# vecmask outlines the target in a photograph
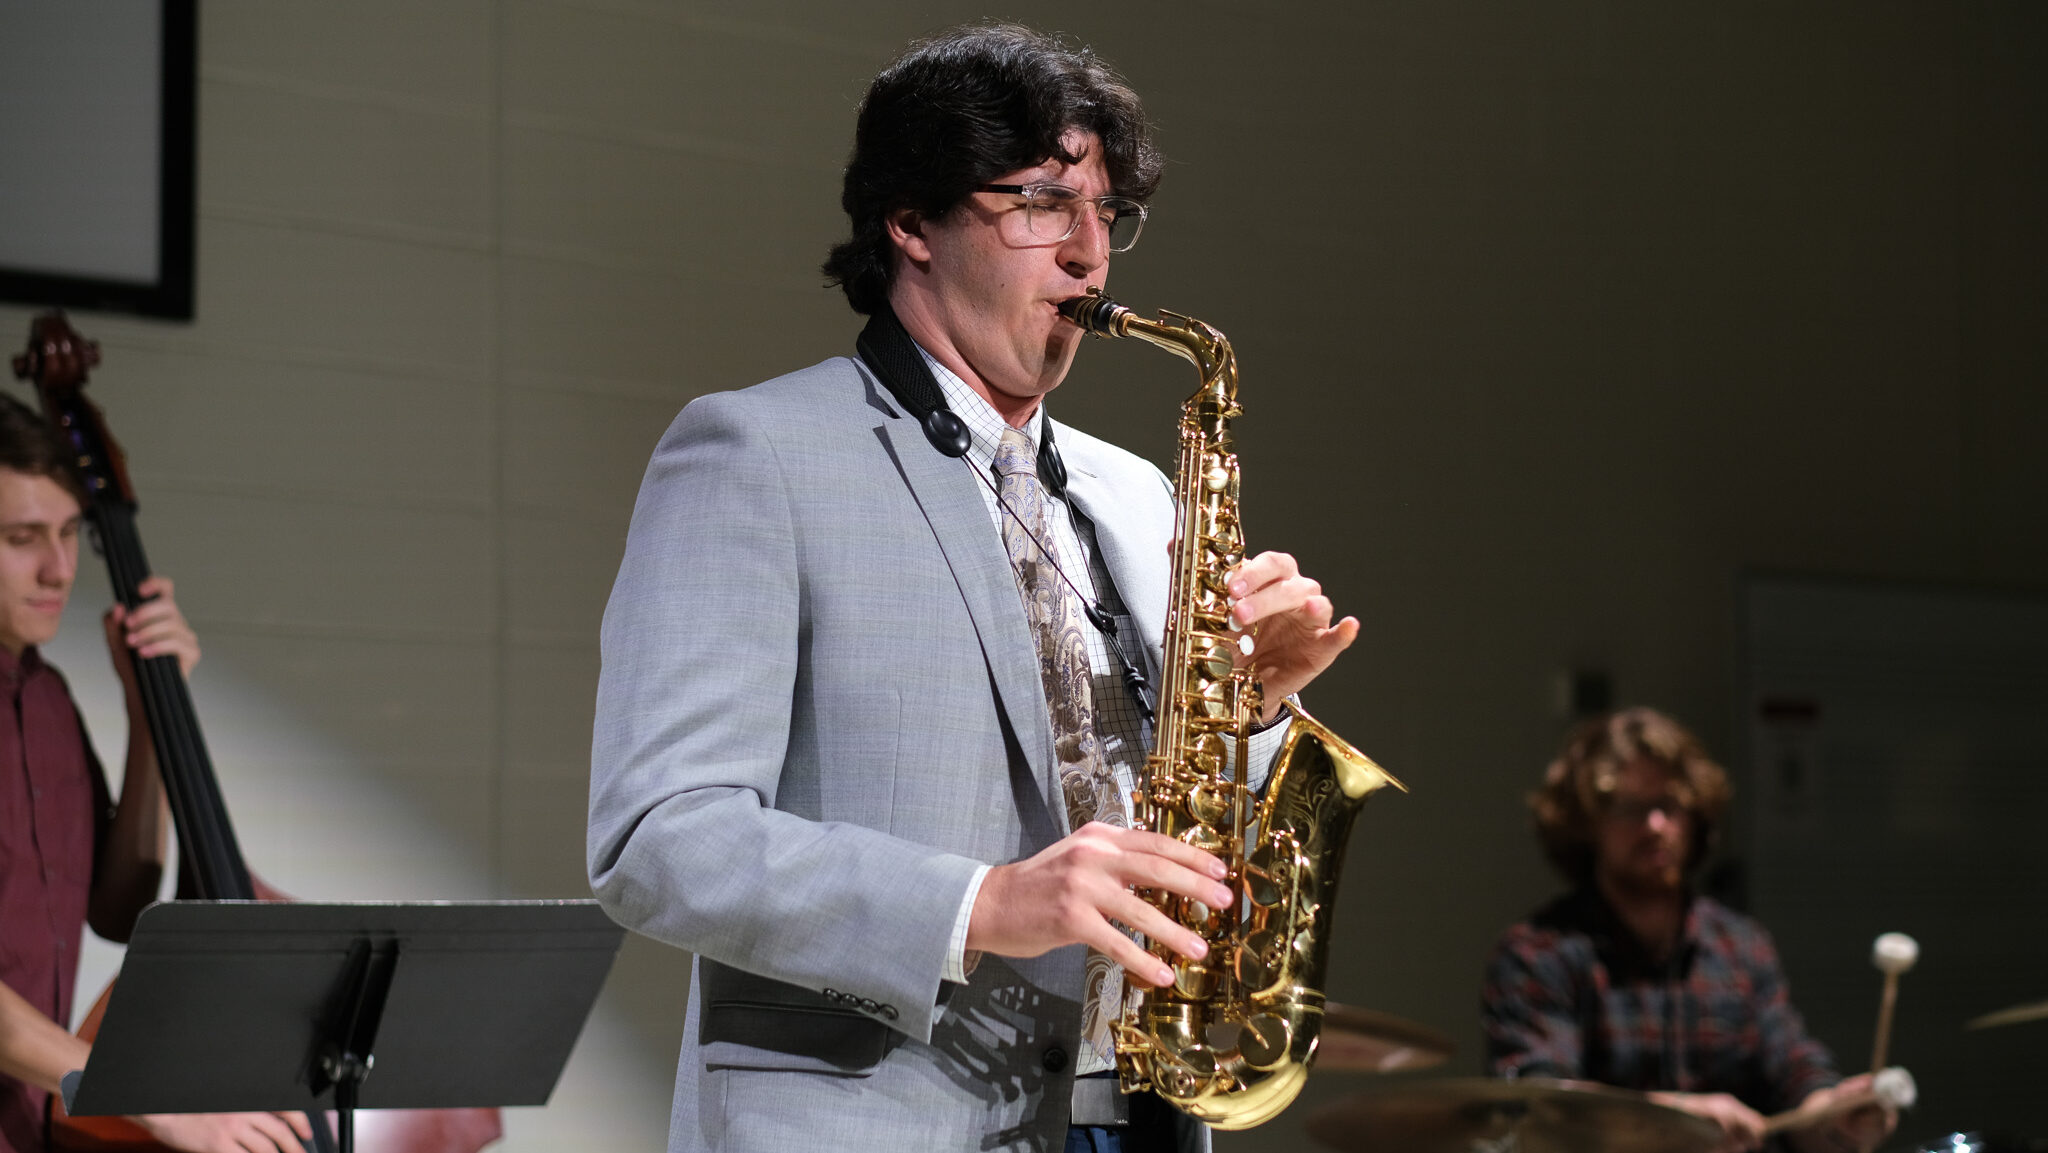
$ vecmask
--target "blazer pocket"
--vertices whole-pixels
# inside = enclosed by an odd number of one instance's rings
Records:
[[[699,974],[703,995],[699,1026],[700,1055],[706,1070],[733,1069],[822,1073],[850,1077],[868,1077],[902,1035],[861,1013],[836,1007],[819,993],[701,959]]]

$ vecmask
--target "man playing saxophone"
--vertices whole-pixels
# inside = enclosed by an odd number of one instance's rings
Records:
[[[1129,825],[1124,803],[1151,739],[1149,685],[1157,685],[1174,501],[1166,478],[1140,458],[1047,417],[1044,399],[1063,380],[1082,334],[1055,306],[1105,282],[1110,256],[1135,244],[1161,169],[1139,99],[1093,55],[1016,26],[969,26],[918,43],[875,79],[863,103],[842,197],[854,230],[825,266],[867,323],[854,358],[837,358],[745,390],[700,397],[679,415],[650,460],[605,622],[592,773],[589,864],[594,891],[619,921],[697,954],[670,1133],[671,1150],[968,1149],[1204,1148],[1202,1127],[1147,1096],[1116,1093],[1109,1029],[1130,983],[1158,984],[1169,971],[1118,926],[1192,957],[1204,944],[1131,891],[1139,886],[1219,907],[1233,900],[1216,857]],[[1281,701],[1313,680],[1358,633],[1285,553],[1245,560],[1228,580],[1232,619],[1250,635],[1266,708],[1246,751],[1257,782],[1286,732]]]

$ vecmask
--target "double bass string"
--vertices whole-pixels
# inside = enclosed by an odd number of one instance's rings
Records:
[[[174,655],[140,658],[131,653],[162,776],[174,809],[182,860],[189,863],[200,897],[213,900],[252,900],[257,895],[238,845],[198,725],[188,685]],[[117,597],[131,608],[139,602],[139,585],[150,574],[131,505],[102,498],[95,508],[103,549]],[[333,1153],[338,1147],[325,1113],[316,1109],[304,1112],[312,1131],[315,1153]],[[352,1130],[352,1117],[344,1111],[342,1124]]]
[[[135,671],[158,752],[159,768],[180,816],[179,829],[192,831],[180,840],[203,897],[213,899],[251,899],[254,895],[218,791],[207,787],[211,767],[196,728],[188,689],[174,656],[134,659]],[[105,500],[98,507],[103,546],[120,600],[131,607],[138,603],[139,586],[150,572],[132,518],[131,508]]]
[[[132,659],[158,757],[159,769],[174,808],[182,861],[188,862],[202,898],[214,900],[251,900],[256,894],[213,774],[187,684],[174,655]],[[139,603],[139,585],[150,573],[130,505],[102,498],[94,508],[115,594],[130,608]],[[319,1153],[332,1153],[338,1147],[324,1111],[310,1110],[304,1114],[313,1132],[313,1148]],[[353,1124],[344,1112],[344,1126]]]

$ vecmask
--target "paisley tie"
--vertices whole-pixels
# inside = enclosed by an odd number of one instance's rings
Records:
[[[1042,681],[1051,717],[1060,782],[1072,829],[1091,821],[1128,827],[1128,811],[1095,734],[1090,667],[1083,630],[1087,623],[1078,595],[1070,589],[1038,542],[1051,543],[1033,443],[1020,429],[1006,428],[994,459],[1002,502],[1015,514],[1002,517],[1002,536],[1034,634]],[[1124,991],[1122,968],[1094,949],[1089,950],[1083,1036],[1095,1060],[1082,1059],[1078,1071],[1089,1072],[1113,1062],[1112,1025],[1120,1009]]]

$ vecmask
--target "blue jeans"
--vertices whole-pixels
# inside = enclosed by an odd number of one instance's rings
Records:
[[[1064,1153],[1123,1153],[1122,1130],[1090,1126],[1071,1126],[1069,1130]]]

